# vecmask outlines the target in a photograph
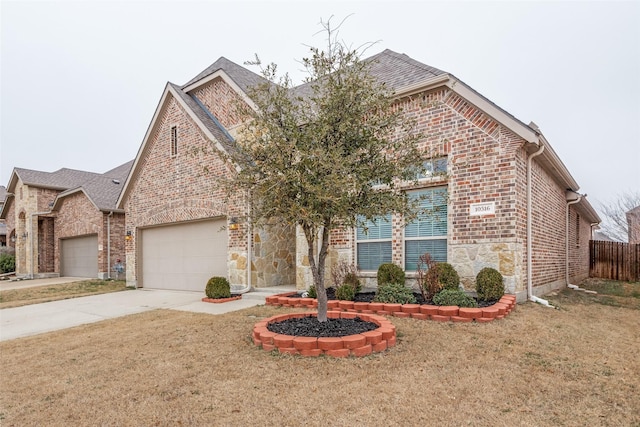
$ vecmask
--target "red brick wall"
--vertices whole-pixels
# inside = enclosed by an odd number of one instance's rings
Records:
[[[61,244],[61,239],[94,234],[98,235],[98,246],[106,247],[105,231],[102,226],[103,222],[103,215],[82,192],[78,192],[62,199],[61,205],[57,211],[54,223],[55,231],[55,272],[61,273],[60,266],[61,260],[60,256]],[[106,258],[105,260],[106,252],[103,250],[98,252],[98,272],[105,272]]]
[[[532,285],[537,286],[565,281],[565,252],[565,216],[566,208],[565,189],[560,187],[546,171],[541,168],[536,158],[532,163],[532,275]]]
[[[133,178],[125,200],[126,220],[126,232],[131,231],[134,238],[126,242],[127,264],[127,276],[129,281],[136,281],[136,228],[162,224],[225,216],[231,217],[244,215],[246,205],[241,194],[234,196],[227,203],[225,192],[220,182],[221,178],[233,173],[232,169],[224,162],[212,144],[174,98],[170,96],[155,125],[155,131],[146,143],[145,150],[139,159],[136,174]],[[246,225],[240,224],[239,230],[229,230],[229,248],[246,252]],[[170,130],[173,125],[178,127],[178,152],[176,156],[170,156]]]
[[[240,116],[234,107],[241,99],[238,95],[221,77],[212,81],[192,92],[207,108],[212,114],[226,129],[230,129],[242,123],[241,116]]]
[[[585,220],[584,215],[576,211],[575,206],[571,204],[569,214],[569,279],[571,284],[578,284],[584,279],[588,278],[589,272],[589,242],[591,238],[591,224]]]
[[[508,285],[512,291],[522,292],[526,287],[526,278],[527,154],[524,148],[524,140],[451,91],[443,89],[401,100],[400,105],[408,116],[414,119],[425,136],[422,147],[433,155],[448,155],[448,177],[444,180],[425,181],[423,187],[447,184],[449,197],[448,240],[450,256],[454,248],[487,248],[494,244],[509,243],[508,247],[501,246],[499,250],[508,252],[511,275]],[[533,164],[533,229],[533,286],[556,284],[564,280],[565,270],[565,192],[534,159]],[[394,216],[393,262],[403,266],[403,233],[400,219]],[[495,202],[495,215],[471,217],[469,213],[470,203]],[[469,267],[473,276],[484,266],[501,267],[479,254],[468,266],[455,266],[461,269]],[[588,265],[584,252],[575,255],[576,274],[581,274]],[[332,238],[332,242],[343,242],[347,234],[340,230]],[[588,245],[588,235],[580,238]]]

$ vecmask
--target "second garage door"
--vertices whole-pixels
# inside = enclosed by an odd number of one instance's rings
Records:
[[[142,249],[142,287],[149,288],[196,291],[204,292],[207,281],[213,276],[227,277],[227,234],[226,229],[220,229],[226,225],[226,219],[212,220],[171,225],[145,229],[141,231]]]
[[[90,235],[61,240],[61,271],[63,276],[94,278],[98,278],[98,239],[97,235]]]

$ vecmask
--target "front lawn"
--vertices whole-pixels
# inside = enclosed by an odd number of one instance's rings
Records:
[[[127,290],[125,281],[106,280],[95,280],[84,280],[75,282],[51,285],[5,290],[0,291],[0,309],[16,307],[27,305],[78,297]]]
[[[636,425],[640,424],[640,355],[640,311],[583,300],[584,294],[566,291],[549,299],[562,309],[554,310],[531,303],[521,304],[505,319],[486,324],[461,324],[391,318],[398,331],[398,345],[387,352],[361,358],[306,358],[269,353],[255,347],[249,338],[253,326],[259,319],[295,310],[262,306],[218,316],[169,310],[158,310],[37,336],[0,343],[0,424],[5,425],[248,425],[277,426],[358,425],[375,426],[402,425],[545,426],[605,426]]]

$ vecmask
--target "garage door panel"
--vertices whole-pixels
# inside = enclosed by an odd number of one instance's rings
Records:
[[[98,240],[97,235],[85,236],[61,240],[61,272],[63,276],[80,277],[98,277]]]
[[[142,230],[142,286],[148,288],[186,290],[204,292],[207,280],[213,276],[220,276],[227,277],[227,231],[220,228],[227,224],[225,218],[207,221],[177,224]]]

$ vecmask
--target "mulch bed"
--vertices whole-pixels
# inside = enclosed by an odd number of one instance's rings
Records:
[[[377,329],[379,326],[372,322],[364,321],[358,317],[351,319],[329,319],[325,322],[319,322],[316,316],[310,316],[301,318],[289,319],[283,321],[270,323],[267,325],[267,329],[272,332],[284,335],[312,337],[340,337],[358,334]]]

